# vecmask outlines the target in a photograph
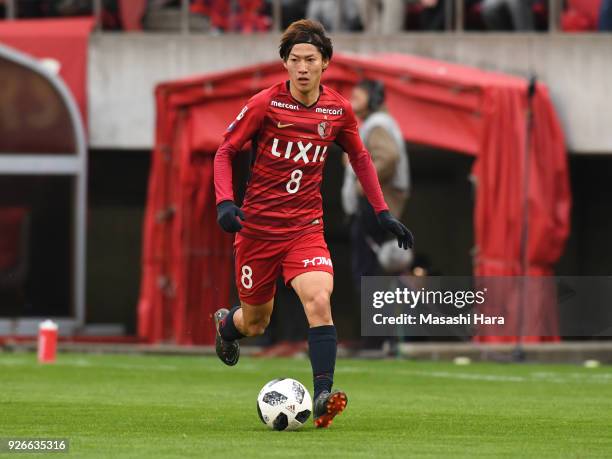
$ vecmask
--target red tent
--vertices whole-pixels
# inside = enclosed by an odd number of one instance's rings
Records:
[[[527,94],[528,82],[521,78],[408,55],[384,54],[372,56],[336,55],[324,77],[324,83],[347,95],[357,80],[364,77],[384,80],[387,90],[387,104],[391,113],[397,118],[407,140],[477,156],[473,170],[477,183],[475,214],[475,240],[477,247],[474,275],[549,275],[562,252],[569,230],[570,197],[566,154],[562,132],[546,87],[539,82],[530,104]],[[280,61],[230,71],[161,84],[156,88],[157,110],[157,128],[145,221],[142,288],[139,309],[139,335],[149,341],[172,340],[179,343],[212,343],[214,335],[210,314],[221,305],[227,305],[231,285],[233,281],[231,236],[221,232],[216,225],[213,182],[213,158],[224,130],[250,96],[286,77]],[[528,190],[528,208],[525,204],[524,191]],[[523,232],[528,220],[528,237]],[[532,129],[528,128],[529,112]]]

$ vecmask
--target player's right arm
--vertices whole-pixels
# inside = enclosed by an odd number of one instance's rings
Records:
[[[242,211],[234,202],[232,170],[232,161],[235,155],[241,150],[245,143],[252,139],[262,127],[266,106],[263,93],[259,93],[250,99],[224,133],[224,139],[216,153],[214,161],[214,179],[218,222],[224,231],[233,233],[241,230],[242,226],[239,219],[246,220]]]

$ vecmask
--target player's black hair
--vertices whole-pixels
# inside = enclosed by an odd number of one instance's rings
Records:
[[[368,109],[370,112],[374,112],[380,109],[385,99],[385,90],[384,83],[379,80],[363,79],[357,83],[357,87],[363,88],[368,94]]]
[[[316,21],[306,19],[302,19],[294,22],[286,29],[281,38],[279,49],[280,57],[286,62],[292,49],[295,44],[304,43],[308,43],[314,45],[321,53],[323,59],[330,60],[333,53],[333,48],[331,40],[327,37],[326,32],[322,24]]]

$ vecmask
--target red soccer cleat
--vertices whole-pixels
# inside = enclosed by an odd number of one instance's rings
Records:
[[[335,416],[341,414],[347,406],[348,398],[345,392],[339,390],[335,390],[331,392],[323,391],[315,400],[313,409],[314,413],[314,423],[317,428],[326,428],[330,426]]]

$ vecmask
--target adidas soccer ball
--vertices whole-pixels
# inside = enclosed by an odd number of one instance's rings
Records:
[[[301,427],[308,419],[311,413],[312,407],[312,399],[307,389],[299,382],[290,378],[283,378],[270,381],[262,388],[257,398],[257,408],[258,414],[263,423],[273,430],[295,430]]]

